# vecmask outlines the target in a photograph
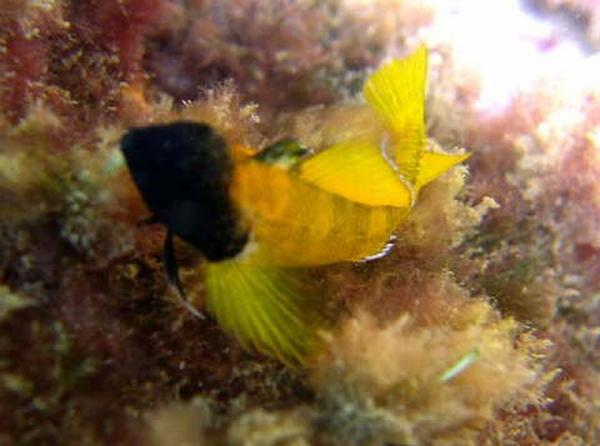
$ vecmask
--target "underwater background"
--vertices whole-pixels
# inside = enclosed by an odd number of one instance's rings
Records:
[[[0,17],[0,445],[591,445],[600,443],[600,4],[599,0],[325,0],[1,0]],[[178,304],[167,284],[162,267],[163,228],[138,224],[148,213],[126,169],[118,142],[130,127],[187,117],[210,123],[226,135],[240,135],[246,144],[261,148],[288,135],[318,149],[332,136],[362,126],[362,115],[354,113],[364,80],[384,61],[409,54],[423,44],[429,51],[426,121],[430,144],[450,150],[466,149],[472,157],[423,189],[413,211],[399,228],[393,250],[373,262],[320,267],[312,279],[324,287],[332,326],[321,333],[325,347],[299,370],[242,349],[211,319],[199,320]],[[195,305],[202,306],[204,285],[198,274],[203,262],[186,244],[178,243],[183,280]]]

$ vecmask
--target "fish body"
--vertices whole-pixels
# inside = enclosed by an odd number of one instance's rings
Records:
[[[296,173],[270,166],[256,160],[250,159],[237,164],[234,170],[231,194],[243,213],[250,221],[252,232],[244,261],[290,267],[303,267],[329,264],[344,261],[358,261],[383,250],[408,208],[389,206],[371,206],[322,189],[302,178],[301,173]]]
[[[407,58],[390,62],[371,75],[365,84],[363,94],[385,131],[380,137],[343,141],[312,155],[297,141],[283,140],[257,152],[239,145],[229,145],[211,128],[203,123],[183,122],[132,129],[122,139],[122,149],[132,175],[155,219],[166,226],[165,267],[170,280],[182,291],[171,239],[176,235],[195,246],[208,260],[205,270],[206,307],[224,329],[244,346],[295,364],[303,362],[318,343],[317,330],[323,323],[321,293],[305,274],[306,268],[346,261],[358,261],[384,254],[394,233],[417,199],[420,188],[468,156],[434,153],[427,150],[424,119],[424,96],[427,54],[425,48],[420,48]]]

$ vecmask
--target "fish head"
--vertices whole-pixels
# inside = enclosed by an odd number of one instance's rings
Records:
[[[236,255],[245,244],[246,237],[238,226],[239,215],[229,196],[229,184],[232,172],[232,163],[226,142],[214,129],[203,123],[181,121],[167,124],[133,128],[124,135],[121,141],[121,148],[131,174],[145,202],[157,221],[166,225],[172,232],[195,246],[210,260],[221,260]]]

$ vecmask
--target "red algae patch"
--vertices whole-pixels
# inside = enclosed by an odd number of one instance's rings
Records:
[[[475,445],[598,444],[598,356],[600,240],[596,222],[600,219],[600,91],[588,74],[597,72],[597,16],[591,0],[539,1],[536,17],[509,2],[498,4],[493,22],[469,1],[451,11],[439,2],[394,0],[318,2],[120,0],[52,1],[10,0],[0,7],[0,443],[12,444],[242,444],[353,445],[376,444]],[[288,135],[317,150],[345,139],[367,119],[357,93],[364,79],[383,59],[405,55],[421,42],[430,53],[427,119],[431,147],[464,148],[473,154],[465,167],[455,168],[422,190],[420,201],[398,232],[393,251],[377,261],[318,269],[313,277],[326,288],[332,325],[321,333],[325,347],[301,370],[291,370],[273,360],[245,352],[212,322],[196,320],[176,304],[162,272],[162,228],[137,225],[149,214],[125,167],[117,143],[129,127],[185,119],[210,123],[228,140],[260,148]],[[185,284],[197,305],[203,302],[202,262],[187,247],[177,244]],[[361,126],[366,137],[382,129]],[[488,32],[514,26],[517,33]]]

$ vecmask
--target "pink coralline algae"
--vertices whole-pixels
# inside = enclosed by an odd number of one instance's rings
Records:
[[[502,2],[365,1],[152,0],[9,0],[0,4],[0,444],[266,444],[580,445],[598,443],[600,288],[600,94],[598,87],[598,1]],[[197,320],[176,303],[162,273],[162,228],[137,224],[149,214],[126,170],[117,144],[129,127],[186,118],[208,122],[228,138],[259,148],[289,135],[316,151],[361,122],[359,90],[365,77],[385,59],[405,55],[421,43],[429,48],[427,123],[431,149],[462,147],[472,153],[467,166],[456,167],[423,189],[418,204],[397,233],[394,249],[378,261],[318,268],[310,277],[326,289],[328,326],[320,334],[324,347],[299,371],[243,349],[210,320]],[[185,243],[176,243],[183,278],[195,306],[203,305],[202,260]]]

